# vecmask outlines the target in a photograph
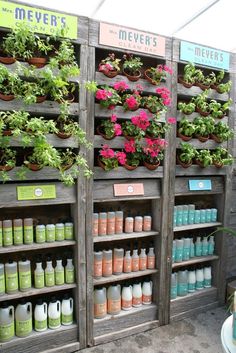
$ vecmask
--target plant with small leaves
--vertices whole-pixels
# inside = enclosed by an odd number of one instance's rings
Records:
[[[120,70],[120,63],[121,59],[116,58],[115,54],[114,53],[110,53],[105,59],[102,59],[99,65],[99,71],[104,73],[107,74],[110,72],[114,71],[119,72]]]
[[[221,147],[217,147],[213,152],[212,155],[212,159],[214,164],[219,166],[224,165],[232,165],[234,160],[232,156],[226,148]]]
[[[189,121],[186,117],[182,117],[178,125],[178,133],[185,136],[190,137],[192,137],[195,132],[195,126],[193,122]]]
[[[199,117],[201,116],[197,117],[193,120],[193,123],[195,127],[195,133],[196,135],[205,136],[209,136],[214,130],[214,124],[215,122],[213,118],[211,117]]]
[[[225,123],[221,121],[218,122],[218,123],[214,125],[214,129],[212,133],[214,135],[218,138],[219,142],[227,141],[228,139],[232,139],[234,135],[234,130],[229,127],[228,124]]]
[[[195,97],[193,97],[191,101],[194,103],[195,103],[196,109],[197,109],[204,113],[210,113],[209,102],[208,104],[207,99],[209,91],[207,90],[206,90],[199,94]]]
[[[193,159],[195,158],[196,152],[196,148],[190,144],[185,142],[181,142],[180,147],[181,148],[178,152],[178,157],[181,162],[185,164],[191,164]]]
[[[194,102],[190,101],[192,102],[178,102],[178,108],[180,111],[181,112],[187,115],[188,115],[192,114],[195,110],[196,107]]]
[[[5,95],[16,95],[18,91],[22,84],[22,80],[21,80],[16,72],[14,73],[9,71],[4,65],[0,64],[0,92]]]
[[[138,76],[140,75],[140,71],[139,71],[143,64],[140,57],[134,57],[133,54],[128,53],[123,55],[123,68],[124,72],[131,76]]]
[[[205,168],[206,167],[212,165],[213,160],[212,155],[210,150],[206,149],[202,149],[200,150],[196,150],[196,153],[195,158],[200,164],[200,166]]]

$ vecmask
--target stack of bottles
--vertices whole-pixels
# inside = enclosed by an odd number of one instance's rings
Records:
[[[214,236],[209,236],[211,237],[206,236],[202,239],[199,235],[196,239],[195,243],[193,242],[193,238],[185,238],[177,239],[173,241],[172,254],[172,263],[176,263],[189,260],[190,258],[203,256],[212,255],[214,254],[215,245]]]
[[[69,284],[74,283],[75,279],[74,268],[72,261],[72,256],[68,255],[65,268],[62,263],[63,260],[59,257],[56,260],[56,265],[54,269],[51,256],[47,256],[45,270],[43,268],[41,256],[36,259],[36,267],[34,271],[34,287],[38,289],[45,287],[50,287],[56,285],[62,285],[65,283]],[[30,290],[32,286],[32,280],[31,261],[26,259],[27,258],[23,258],[18,262],[11,260],[4,264],[0,263],[0,295],[2,295],[6,292],[7,294],[11,294],[16,292],[19,290],[23,292]]]
[[[183,297],[181,296],[185,296],[189,293],[195,292],[197,290],[201,290],[204,288],[210,288],[212,280],[211,267],[205,267],[203,268],[199,268],[195,270],[183,270],[176,272],[172,273],[171,278],[171,299],[175,299],[178,296]]]
[[[0,247],[3,246],[5,247],[15,245],[31,245],[34,241],[37,243],[52,242],[56,241],[71,240],[74,238],[73,223],[71,222],[52,224],[47,224],[46,226],[43,224],[36,225],[34,229],[34,220],[31,218],[26,218],[24,219],[20,219],[6,220],[0,221]]]
[[[48,328],[53,329],[57,329],[63,325],[71,325],[73,322],[73,298],[66,294],[65,293],[61,301],[56,299],[56,297],[52,297],[48,304],[41,298],[37,299],[34,309],[31,302],[27,302],[26,299],[21,299],[15,309],[14,306],[10,305],[6,302],[3,302],[0,306],[0,342],[5,342],[11,340],[14,336],[21,337],[25,337],[31,334],[34,330],[39,332],[46,331]]]
[[[107,290],[105,287],[101,288],[94,289],[94,318],[99,319],[104,318],[108,314],[113,315],[117,315],[123,310],[130,310],[134,307],[140,307],[143,305],[147,305],[152,303],[152,281],[144,281],[143,283],[139,282],[136,282],[132,285],[126,284],[121,288],[120,284],[116,284],[109,286]]]
[[[203,223],[207,223],[216,222],[217,220],[217,210],[216,208],[195,210],[195,204],[191,204],[187,205],[182,205],[174,206],[174,210],[173,225],[175,227],[186,225],[196,224]]]
[[[144,248],[141,249],[140,254],[138,254],[138,249],[134,249],[131,257],[131,251],[129,250],[124,251],[124,248],[115,248],[113,250],[94,251],[94,278],[108,277],[113,275],[118,275],[122,273],[127,273],[139,271],[143,271],[147,269],[155,269],[155,259],[154,248],[150,247],[146,255],[146,249]]]
[[[145,216],[127,217],[124,219],[123,211],[111,211],[108,212],[93,213],[93,236],[101,236],[118,234],[122,234],[123,232],[127,233],[147,231],[151,231],[152,223],[152,217],[147,215]]]

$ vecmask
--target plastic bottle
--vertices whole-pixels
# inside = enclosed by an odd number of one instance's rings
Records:
[[[154,247],[150,247],[149,250],[148,254],[147,255],[147,268],[150,269],[155,269],[155,258]]]
[[[179,296],[183,296],[187,295],[188,291],[188,271],[186,270],[182,270],[184,271],[178,271],[177,276],[177,295]]]
[[[74,238],[74,226],[72,222],[67,222],[66,221],[64,230],[65,234],[65,240],[73,240]]]
[[[4,246],[3,245],[3,232],[2,225],[2,221],[0,221],[0,247]]]
[[[107,294],[107,310],[108,314],[115,315],[120,313],[121,309],[121,290],[120,285],[113,285],[109,286]]]
[[[134,222],[134,232],[142,232],[143,228],[143,217],[140,216],[136,216]]]
[[[177,213],[176,226],[181,226],[183,223],[183,207],[182,205],[178,205],[177,207],[176,205]]]
[[[195,205],[193,204],[189,204],[188,207],[188,224],[194,224],[195,209]]]
[[[195,246],[193,242],[193,240],[191,237],[190,244],[190,258],[196,257],[195,256]]]
[[[61,321],[62,325],[71,325],[73,322],[73,298],[71,297],[67,294],[66,293],[63,297],[61,305]]]
[[[217,209],[216,208],[212,208],[211,211],[211,222],[216,222],[217,220]]]
[[[211,271],[211,267],[206,267],[203,269],[204,277],[204,286],[205,288],[209,288],[211,287],[212,277]]]
[[[206,222],[209,223],[211,222],[211,209],[206,209]]]
[[[132,289],[132,306],[134,307],[138,307],[142,306],[142,292],[141,283],[134,283]]]
[[[183,241],[183,261],[186,261],[190,259],[190,242],[191,244],[190,238],[184,238]]]
[[[102,270],[102,274],[104,277],[108,277],[112,275],[112,250],[103,250],[103,255]]]
[[[147,305],[151,304],[152,302],[152,281],[144,281],[142,285],[142,304]]]
[[[4,294],[5,292],[5,277],[4,268],[4,264],[0,263],[0,296]]]
[[[34,287],[38,289],[44,288],[45,286],[45,277],[44,270],[42,266],[42,262],[41,257],[37,257],[36,262],[36,267],[34,273]]]
[[[10,220],[3,220],[2,224],[3,228],[3,245],[5,246],[9,246],[13,245],[13,236],[12,221]]]
[[[98,231],[98,235],[101,236],[107,235],[107,213],[105,212],[100,212],[99,214]]]
[[[123,267],[124,253],[124,249],[122,248],[114,248],[113,257],[113,274],[118,275],[122,273],[123,271]]]
[[[62,260],[59,255],[59,257],[57,257],[56,262],[56,266],[54,270],[55,270],[55,284],[58,285],[63,285],[65,282],[65,273],[64,268],[62,264]]]
[[[203,237],[202,246],[202,256],[207,256],[208,254],[208,241],[207,237]]]
[[[215,245],[214,236],[210,236],[208,243],[208,253],[209,255],[213,255],[214,253]]]
[[[67,259],[67,263],[65,267],[65,276],[66,282],[67,284],[71,284],[75,282],[75,273],[74,266],[72,260],[72,255],[69,255]]]
[[[176,227],[177,225],[177,206],[174,206],[173,219],[173,227]]]
[[[98,236],[98,213],[93,213],[93,218],[92,231],[92,235],[94,236]]]
[[[132,309],[132,286],[130,285],[124,285],[122,289],[121,298],[121,306],[122,310],[128,310]]]
[[[177,263],[182,262],[183,258],[183,249],[184,243],[183,239],[176,239],[176,251],[175,262]]]
[[[176,240],[173,240],[172,247],[172,263],[175,263],[176,257]]]
[[[111,211],[107,213],[107,234],[110,235],[114,235],[115,233],[115,212],[111,212]]]
[[[102,276],[102,263],[103,253],[100,251],[94,251],[94,278],[101,278]]]
[[[205,209],[201,209],[200,212],[200,223],[206,223],[206,210]]]
[[[188,205],[184,205],[182,206],[183,208],[183,212],[182,221],[182,225],[187,225],[188,223],[188,216],[189,210]]]
[[[51,256],[48,256],[47,258],[45,272],[45,283],[46,287],[50,287],[55,285],[55,273],[54,269],[52,265],[52,261]]]
[[[34,327],[35,331],[41,332],[47,330],[47,305],[45,301],[44,303],[42,298],[38,298],[40,299],[37,299],[36,304],[34,310]]]
[[[123,269],[124,273],[130,273],[132,270],[132,259],[130,254],[130,250],[126,250],[125,254],[124,259]]]
[[[144,216],[143,221],[143,231],[151,231],[152,227],[152,217],[150,216]]]
[[[202,256],[202,244],[201,237],[197,237],[197,239],[195,243],[195,255],[199,257],[200,256]]]
[[[177,295],[177,273],[172,273],[171,276],[171,293],[170,295],[171,299],[176,299]]]
[[[15,312],[15,322],[16,336],[21,337],[25,337],[29,335],[32,331],[32,306],[31,302],[26,302],[26,300],[25,299],[21,299],[19,304],[17,306]]]
[[[194,224],[196,224],[200,223],[200,210],[195,210],[194,217]]]
[[[115,212],[115,234],[122,234],[123,232],[123,211],[118,210],[118,211]]]
[[[61,305],[60,301],[55,298],[57,297],[52,297],[48,306],[48,327],[51,329],[56,329],[60,327],[61,325]]]
[[[199,290],[203,289],[204,285],[204,276],[203,269],[196,269],[196,289]]]
[[[57,241],[61,241],[65,240],[65,227],[63,223],[56,223],[55,228],[55,240]]]
[[[13,222],[13,231],[14,245],[22,245],[23,243],[23,220],[21,219],[14,219]]]
[[[13,293],[17,292],[18,288],[18,278],[17,267],[17,263],[14,261],[10,259],[5,265],[5,271],[6,289],[6,293],[10,294]]]
[[[190,293],[195,291],[196,287],[196,274],[194,270],[190,270],[189,272],[188,270],[188,292]]]
[[[46,242],[46,230],[45,225],[41,224],[40,225],[36,225],[36,243],[42,243]]]
[[[139,260],[138,249],[134,249],[133,251],[132,258],[132,272],[136,272],[139,271]]]
[[[22,260],[18,262],[19,280],[19,287],[20,291],[26,291],[30,289],[32,285],[31,280],[31,265],[30,260],[25,259],[27,258],[22,258]]]
[[[102,288],[96,288],[94,291],[94,318],[99,319],[104,318],[107,314],[107,303],[106,292],[106,288],[104,287]]]
[[[146,270],[147,268],[147,259],[146,250],[145,248],[141,248],[141,252],[139,256],[139,270],[142,271]]]
[[[33,242],[34,237],[33,228],[33,219],[31,218],[25,218],[24,221],[24,244],[32,244]]]
[[[5,342],[10,340],[14,337],[15,333],[14,314],[14,307],[11,305],[10,307],[7,302],[2,302],[0,306],[0,342]]]
[[[46,227],[46,241],[49,242],[55,242],[55,225],[53,224],[47,224]]]
[[[126,217],[125,220],[125,233],[132,233],[134,230],[134,218],[132,217]]]

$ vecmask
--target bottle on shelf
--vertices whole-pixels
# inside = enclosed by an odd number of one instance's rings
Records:
[[[102,267],[103,255],[102,251],[94,251],[94,278],[98,278],[97,279],[102,277]]]
[[[195,209],[195,205],[193,204],[189,204],[188,207],[188,222],[189,226],[190,224],[194,224]]]
[[[180,270],[182,271],[178,271],[177,276],[177,295],[180,296],[186,296],[188,292],[188,271],[186,270]]]
[[[92,235],[94,236],[98,236],[98,213],[93,213],[93,220]]]
[[[171,299],[176,299],[177,295],[177,272],[176,274],[175,272],[171,274],[171,293],[170,295]]]
[[[6,302],[2,302],[0,306],[0,342],[6,342],[10,340],[14,337],[15,333],[15,328],[14,311],[14,307]]]
[[[139,270],[143,271],[147,269],[147,259],[146,250],[145,248],[141,248],[141,251],[139,257]]]
[[[204,276],[203,269],[201,268],[197,269],[196,270],[196,289],[199,290],[203,289],[204,287]]]
[[[132,259],[130,253],[131,251],[130,250],[126,250],[125,254],[124,259],[123,269],[124,273],[130,273],[132,270]]]
[[[176,239],[176,249],[175,262],[177,262],[178,263],[183,261],[183,251],[184,243],[183,239]]]
[[[120,313],[121,309],[121,289],[120,285],[116,284],[112,284],[114,285],[109,286],[107,293],[107,313],[112,315],[116,315]]]
[[[51,329],[56,329],[60,327],[61,325],[61,305],[60,301],[55,298],[57,297],[52,297],[48,305],[48,327]]]
[[[142,232],[143,230],[143,217],[141,216],[136,216],[134,220],[134,232]]]
[[[192,237],[190,240],[190,258],[196,257],[195,256],[195,247]]]
[[[65,240],[73,240],[74,238],[74,227],[73,222],[69,221],[67,222],[65,222],[64,229],[65,236]]]
[[[205,237],[203,237],[202,244],[202,256],[207,256],[208,254],[208,239],[205,235]]]
[[[107,235],[107,213],[105,212],[101,212],[99,213],[98,230],[98,234],[99,236],[103,236]]]
[[[0,247],[4,246],[3,245],[3,231],[2,226],[2,222],[0,219]]]
[[[142,304],[147,305],[151,304],[152,302],[152,281],[144,281],[142,285]]]
[[[19,304],[17,306],[15,312],[15,322],[16,336],[19,337],[25,337],[29,335],[32,331],[32,303],[30,302],[26,302],[26,300],[25,299],[21,299]]]
[[[17,292],[18,290],[18,276],[17,267],[17,263],[11,259],[5,265],[5,272],[6,288],[6,292],[7,294],[11,294]]]
[[[46,229],[45,225],[41,224],[37,225],[36,226],[36,243],[45,243],[46,241]]]
[[[212,208],[211,211],[211,222],[216,222],[217,220],[217,209],[216,208]]]
[[[65,273],[64,268],[62,264],[62,258],[59,256],[57,256],[56,261],[56,265],[54,271],[55,269],[55,284],[58,285],[63,285],[65,282]]]
[[[122,287],[121,298],[121,306],[122,310],[128,310],[132,309],[132,286],[127,284],[126,284]]]
[[[203,269],[204,277],[204,288],[209,288],[211,287],[212,277],[211,271],[211,267],[209,266],[210,267],[206,267]]]
[[[47,330],[47,305],[45,301],[44,303],[42,298],[38,298],[40,299],[37,299],[36,304],[34,310],[34,327],[35,331],[41,332]]]
[[[118,275],[122,273],[123,271],[124,252],[124,249],[122,248],[114,248],[113,255],[113,274]]]
[[[38,289],[44,288],[45,286],[45,275],[44,270],[42,266],[42,261],[41,256],[38,256],[36,259],[36,267],[34,271],[34,287]]]
[[[102,288],[96,288],[94,291],[94,318],[99,319],[104,318],[107,314],[107,303],[106,292],[106,288],[104,287]]]
[[[146,216],[144,216],[143,219],[143,231],[151,231],[152,227],[152,217],[148,215]]]
[[[119,210],[115,212],[115,234],[122,234],[123,232],[123,211]]]
[[[188,205],[183,205],[182,207],[183,211],[182,218],[182,225],[187,225],[188,223],[188,219],[189,209]]]
[[[23,243],[23,220],[21,219],[13,219],[13,233],[14,245],[22,245]]]
[[[3,220],[2,224],[3,234],[3,245],[5,246],[9,246],[13,245],[13,235],[12,220]]]
[[[55,240],[58,241],[64,241],[65,239],[65,227],[63,223],[56,223],[55,228]]]
[[[24,225],[24,244],[32,244],[34,239],[33,224],[33,219],[31,218],[25,218],[23,223]]]
[[[52,259],[50,255],[47,258],[46,262],[45,275],[45,283],[46,287],[50,287],[55,285],[55,271],[52,264]]]
[[[72,258],[72,254],[69,254],[67,258],[67,263],[65,267],[65,281],[67,284],[71,284],[75,282],[75,272]]]
[[[208,243],[208,253],[209,255],[213,255],[214,253],[215,245],[214,236],[210,236]]]
[[[211,222],[211,209],[206,209],[206,222],[209,223]]]
[[[108,249],[110,250],[103,250],[102,270],[102,274],[104,277],[108,277],[112,275],[112,250]]]
[[[200,256],[202,256],[202,243],[201,238],[202,237],[198,236],[196,241],[195,244],[195,255],[199,257]]]
[[[172,247],[172,263],[175,263],[176,259],[176,240],[173,240]]]
[[[126,217],[125,220],[125,233],[133,233],[134,229],[134,218],[132,217]]]
[[[181,205],[179,205],[177,206],[176,207],[177,212],[176,217],[176,226],[182,226],[183,224],[183,206]]]
[[[53,224],[47,224],[46,227],[46,241],[49,242],[55,242],[56,237],[55,232],[55,225]]]
[[[138,253],[138,249],[133,249],[132,260],[132,272],[135,272],[139,271],[140,266],[139,264],[140,262]]]
[[[31,262],[24,257],[18,263],[19,281],[19,287],[20,291],[26,291],[30,289],[32,285],[31,280]]]
[[[196,275],[195,270],[189,270],[188,273],[188,292],[190,293],[195,291],[196,287]]]
[[[69,294],[65,293],[67,294],[64,294],[61,305],[61,321],[62,325],[71,325],[73,322],[73,298],[69,296]]]
[[[200,222],[200,210],[195,210],[194,215],[194,224],[199,224]]]
[[[107,213],[107,235],[114,235],[115,233],[115,212],[111,211]]]
[[[156,261],[155,258],[154,247],[151,246],[149,249],[147,256],[147,268],[150,269],[155,269],[155,265]]]
[[[183,241],[183,261],[186,261],[190,259],[190,245],[191,243],[190,238],[184,238]]]
[[[132,306],[134,307],[138,307],[142,306],[142,290],[141,283],[137,282],[138,283],[134,283],[132,287]]]
[[[206,223],[206,210],[205,209],[201,209],[200,212],[200,223]]]
[[[5,277],[4,264],[0,263],[0,296],[4,294],[5,292]]]

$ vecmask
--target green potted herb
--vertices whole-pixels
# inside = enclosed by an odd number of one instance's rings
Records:
[[[136,81],[141,77],[141,73],[140,69],[143,65],[143,64],[140,57],[134,57],[133,54],[127,54],[123,55],[123,72],[126,77],[131,81]]]
[[[211,153],[211,151],[207,149],[202,149],[200,150],[196,150],[195,160],[198,165],[203,168],[207,167],[208,166],[212,165],[213,159]]]
[[[225,116],[227,111],[232,103],[232,101],[230,98],[228,101],[222,104],[221,103],[216,101],[217,100],[211,100],[209,104],[210,112],[212,117],[220,119]]]
[[[194,102],[190,101],[191,102],[178,102],[178,108],[180,111],[181,112],[187,115],[188,115],[192,114],[195,110],[196,107]]]
[[[207,90],[206,90],[199,94],[195,97],[193,97],[191,101],[194,103],[195,103],[196,109],[196,111],[200,113],[200,115],[204,116],[208,116],[210,113],[210,109],[209,104],[207,101],[207,99],[209,91]]]
[[[201,116],[194,118],[193,122],[195,129],[195,134],[198,139],[202,142],[206,142],[209,138],[214,129],[214,124],[215,122],[213,118],[211,117],[199,117]]]
[[[178,125],[178,132],[177,130],[178,138],[179,136],[182,140],[187,141],[191,140],[193,135],[194,135],[195,131],[195,125],[185,117],[183,117],[180,121]]]
[[[211,134],[211,138],[218,143],[221,143],[230,139],[234,136],[234,130],[229,127],[228,124],[225,123],[221,121],[218,122],[218,123],[214,125],[214,128]]]
[[[54,168],[60,168],[61,162],[60,156],[59,153],[56,148],[55,148],[44,140],[39,141],[41,142],[37,141],[37,142],[33,148],[32,151],[25,155],[25,157],[24,164],[30,169],[34,171],[40,170],[41,169],[46,166],[48,166]]]
[[[228,150],[222,147],[218,147],[213,151],[212,156],[213,164],[218,168],[222,167],[224,165],[230,165],[232,164],[234,160],[232,156],[228,151]]]
[[[176,157],[177,155],[177,161],[183,168],[187,168],[191,166],[196,154],[196,148],[190,144],[185,142],[181,142],[180,147],[182,149],[178,150]]]
[[[8,172],[14,168],[16,164],[16,152],[13,148],[3,145],[1,146],[0,147],[0,178],[5,182],[9,180],[10,180],[10,178],[8,174]]]
[[[195,79],[196,69],[194,64],[193,63],[189,63],[184,66],[184,70],[183,75],[178,75],[178,82],[182,84],[183,86],[187,88],[191,88],[194,84],[195,83]]]
[[[0,99],[1,99],[5,101],[10,101],[14,99],[18,91],[22,84],[22,82],[17,73],[13,73],[8,70],[4,65],[0,64]]]
[[[225,83],[221,83],[217,85],[216,90],[217,92],[221,94],[230,92],[230,90],[232,86],[232,81],[229,81]]]

